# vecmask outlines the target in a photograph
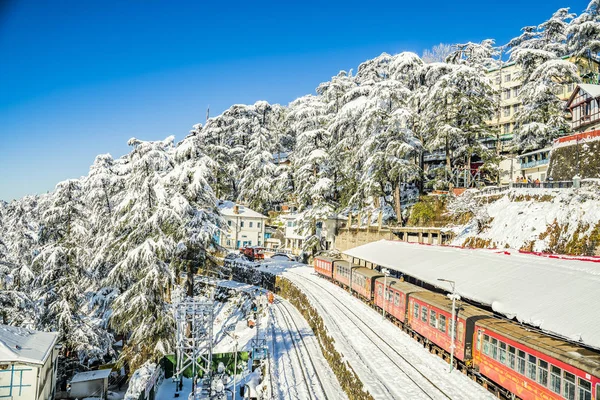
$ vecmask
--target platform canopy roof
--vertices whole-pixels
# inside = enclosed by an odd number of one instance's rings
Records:
[[[384,240],[363,245],[343,252],[347,256],[358,258],[405,274],[450,292],[450,284],[437,279],[451,280],[455,282],[457,293],[463,298],[489,306],[496,312],[551,333],[600,349],[600,319],[598,315],[600,308],[600,263],[594,258],[550,257],[522,253],[514,250],[478,250],[441,246],[424,245],[394,241]]]

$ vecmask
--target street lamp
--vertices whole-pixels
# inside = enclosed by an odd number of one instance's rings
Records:
[[[460,300],[460,296],[455,293],[455,281],[439,278],[436,280],[440,281],[450,283],[452,289],[452,293],[448,294],[447,293],[447,297],[452,300],[451,335],[451,343],[450,350],[451,354],[450,361],[450,368],[449,372],[452,372],[453,368],[453,363],[455,347],[455,335],[456,327],[455,329],[456,319],[456,310],[455,305],[457,300]]]
[[[238,336],[230,332],[234,330],[235,330],[235,325],[231,325],[226,328],[225,333],[233,339],[235,343],[234,364],[233,385],[233,392],[235,398],[236,390],[236,384],[237,368],[237,364],[238,342]]]
[[[384,284],[383,297],[383,301],[382,314],[384,320],[385,318],[385,313],[387,297],[387,277],[388,277],[390,273],[388,269],[386,268],[382,268],[381,271],[384,275]]]

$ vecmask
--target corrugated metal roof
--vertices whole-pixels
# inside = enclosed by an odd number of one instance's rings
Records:
[[[48,332],[41,332],[18,327],[4,325],[0,325],[0,363],[13,362],[18,362],[28,364],[32,364],[43,365],[56,343],[58,337],[58,333]]]
[[[105,369],[101,370],[97,370],[85,372],[78,373],[72,378],[71,383],[73,383],[103,379],[107,379],[110,375],[111,371],[110,369]]]
[[[589,346],[600,349],[600,318],[596,318],[600,305],[598,290],[600,286],[600,263],[563,258],[559,259],[523,254],[516,251],[478,250],[463,249],[444,246],[432,246],[382,240],[347,250],[344,254],[371,262],[377,265],[396,270],[448,291],[450,287],[448,283],[437,281],[441,278],[455,281],[457,293],[462,297],[489,306],[495,311],[510,318],[515,317],[520,321],[571,340],[579,341]]]
[[[593,97],[600,97],[600,85],[588,84],[579,84],[578,86]]]

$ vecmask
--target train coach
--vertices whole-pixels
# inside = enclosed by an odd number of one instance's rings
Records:
[[[505,397],[511,398],[511,393],[524,400],[543,399],[600,400],[600,354],[584,348],[524,327],[507,320],[491,318],[486,318],[476,322],[475,334],[476,346],[473,351],[474,366],[479,373],[494,383]]]
[[[395,319],[402,323],[406,323],[406,312],[407,300],[412,293],[420,292],[427,290],[420,287],[404,281],[400,281],[394,278],[389,278],[385,279],[381,277],[375,280],[375,287],[374,304],[382,310],[385,304],[385,311]],[[384,284],[387,284],[386,299],[384,302]]]
[[[314,268],[316,273],[327,278],[332,279],[334,259],[328,257],[320,256],[314,258],[313,262]]]
[[[351,274],[353,269],[358,268],[358,266],[352,266],[349,262],[342,260],[335,260],[333,270],[333,280],[345,288],[349,288],[351,283]]]
[[[375,283],[376,279],[384,276],[379,272],[369,268],[361,267],[353,268],[351,273],[352,281],[352,290],[370,303],[372,302],[373,298]]]

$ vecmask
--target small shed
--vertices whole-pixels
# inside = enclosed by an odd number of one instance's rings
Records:
[[[91,397],[105,399],[107,398],[108,388],[108,381],[111,371],[110,369],[105,369],[103,370],[99,370],[79,373],[74,376],[71,381],[71,385],[70,398],[86,398]]]

